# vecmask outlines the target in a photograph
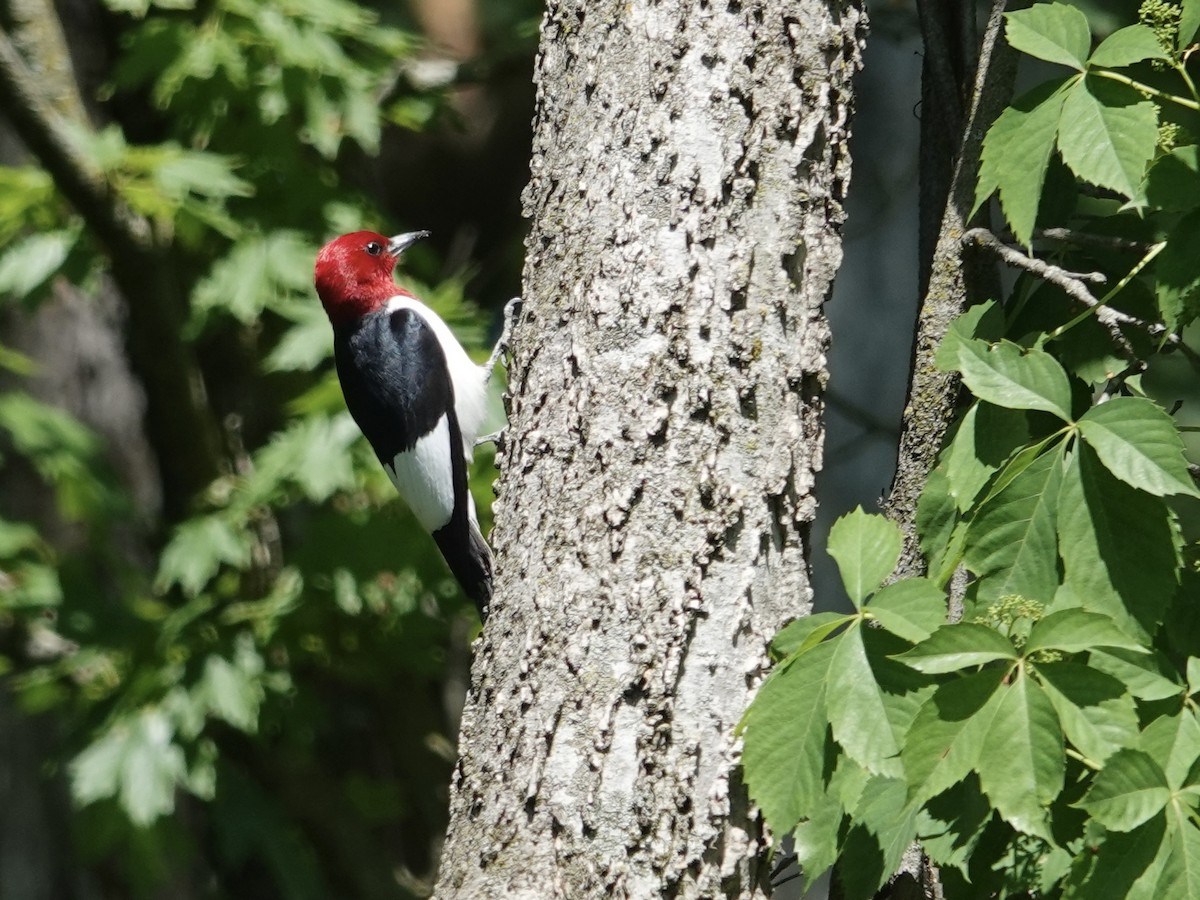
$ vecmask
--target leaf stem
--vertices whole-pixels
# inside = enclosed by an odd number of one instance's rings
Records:
[[[1200,111],[1200,101],[1192,100],[1154,88],[1120,73],[1105,69],[1093,69],[1088,73],[1130,86],[1148,96],[1174,103],[1194,111]]]
[[[1186,65],[1181,62],[1175,62],[1174,67],[1178,72],[1187,86],[1194,100],[1200,103],[1200,95],[1197,91],[1196,85],[1186,70]]]
[[[1166,242],[1162,241],[1153,245],[1131,270],[1124,276],[1094,305],[1090,305],[1082,312],[1070,320],[1056,328],[1045,337],[1043,345],[1057,339],[1081,322],[1103,309],[1107,309],[1107,305],[1111,299],[1128,285],[1166,246]],[[1152,334],[1157,332],[1151,327]]]
[[[1065,755],[1077,760],[1086,767],[1094,771],[1100,771],[1103,766],[1075,750],[1069,747],[1064,748]]]

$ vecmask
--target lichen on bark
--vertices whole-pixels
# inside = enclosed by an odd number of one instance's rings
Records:
[[[828,332],[821,308],[840,262],[852,77],[859,64],[865,22],[856,4],[845,2],[609,2],[551,2],[542,30],[531,182],[523,200],[533,228],[526,247],[525,296],[510,372],[510,427],[502,447],[494,542],[498,563],[497,601],[476,651],[437,897],[751,897],[763,895],[763,834],[738,782],[735,726],[768,666],[767,643],[779,627],[812,607],[806,560],[822,441],[821,404]]]

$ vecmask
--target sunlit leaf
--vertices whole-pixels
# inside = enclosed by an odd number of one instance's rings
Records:
[[[1136,488],[1158,496],[1177,494],[1200,495],[1188,471],[1182,440],[1170,415],[1150,400],[1139,397],[1117,397],[1091,408],[1078,421],[1079,431],[1105,466],[1113,475]]]
[[[1012,47],[1037,58],[1082,70],[1088,58],[1091,47],[1091,31],[1087,19],[1079,9],[1062,3],[1038,3],[1027,9],[1006,13],[1006,38]]]
[[[844,585],[852,601],[858,605],[891,574],[899,558],[903,538],[898,527],[882,516],[866,514],[859,506],[852,512],[841,517],[831,528],[827,544],[828,553],[837,561]]]

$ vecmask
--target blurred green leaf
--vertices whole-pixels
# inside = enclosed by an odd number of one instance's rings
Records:
[[[177,583],[188,595],[195,596],[215,576],[224,563],[240,568],[250,562],[250,537],[218,514],[186,521],[177,528],[171,540],[162,552],[155,587],[162,592]]]

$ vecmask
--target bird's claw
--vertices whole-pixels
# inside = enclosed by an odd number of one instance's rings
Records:
[[[514,297],[509,300],[504,307],[502,332],[492,351],[490,356],[484,367],[485,371],[485,381],[489,381],[500,358],[508,352],[512,329],[514,325],[517,311],[523,302],[522,298]]]

